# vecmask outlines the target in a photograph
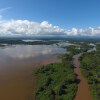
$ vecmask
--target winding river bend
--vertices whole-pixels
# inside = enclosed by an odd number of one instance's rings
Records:
[[[74,71],[77,76],[78,81],[79,79],[78,89],[74,100],[92,100],[91,96],[90,95],[88,83],[87,81],[81,73],[80,68],[80,63],[78,59],[79,59],[79,57],[83,54],[79,53],[81,54],[78,54],[74,56],[73,57],[73,61],[74,67],[75,65]]]

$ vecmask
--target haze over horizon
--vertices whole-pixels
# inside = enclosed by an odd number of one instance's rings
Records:
[[[100,37],[100,12],[99,14],[100,8],[100,1],[98,0],[41,0],[8,0],[0,0],[0,37],[3,36],[45,36],[87,36],[95,36]]]

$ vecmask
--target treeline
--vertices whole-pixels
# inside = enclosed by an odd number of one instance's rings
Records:
[[[48,41],[30,41],[32,42],[28,41],[27,42],[19,39],[6,39],[8,40],[3,39],[5,40],[1,39],[0,42],[0,44],[5,44],[16,45],[20,44],[18,45],[44,45],[42,44],[49,45],[54,44],[60,42],[58,41],[50,41],[52,40]]]
[[[91,93],[94,99],[95,100],[100,100],[100,46],[99,43],[96,47],[97,50],[93,52],[85,53],[80,57],[81,67],[82,72],[87,79],[88,79],[88,83],[90,87]]]
[[[66,55],[63,55],[62,59],[62,63],[57,63],[51,64],[44,66],[42,66],[42,68],[37,70],[36,74],[37,80],[37,85],[38,83],[37,88],[35,94],[35,99],[38,100],[73,100],[75,95],[76,95],[77,87],[77,81],[76,77],[74,73],[72,61],[72,55],[68,54],[64,54]]]

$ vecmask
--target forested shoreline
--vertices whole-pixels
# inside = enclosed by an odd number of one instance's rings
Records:
[[[93,96],[93,100],[99,100],[100,98],[100,44],[99,44],[97,45],[96,46],[96,51],[91,52],[87,52],[83,54],[80,58],[81,68],[81,70],[84,76],[87,78],[89,86],[90,86],[91,95]]]

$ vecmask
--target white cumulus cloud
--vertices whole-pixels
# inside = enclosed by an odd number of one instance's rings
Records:
[[[93,28],[91,27],[85,29],[81,29],[73,28],[71,30],[63,29],[58,26],[55,26],[46,21],[41,22],[37,22],[26,20],[4,20],[3,21],[2,16],[0,16],[0,36],[31,36],[40,35],[38,36],[45,35],[53,35],[57,36],[55,35],[59,36],[57,35],[72,36],[100,36],[100,27]]]
[[[50,24],[46,21],[44,21],[40,23],[26,20],[16,20],[4,21],[4,23],[1,19],[0,22],[0,35],[64,35],[65,30],[62,29],[57,26],[52,26],[54,25]]]

